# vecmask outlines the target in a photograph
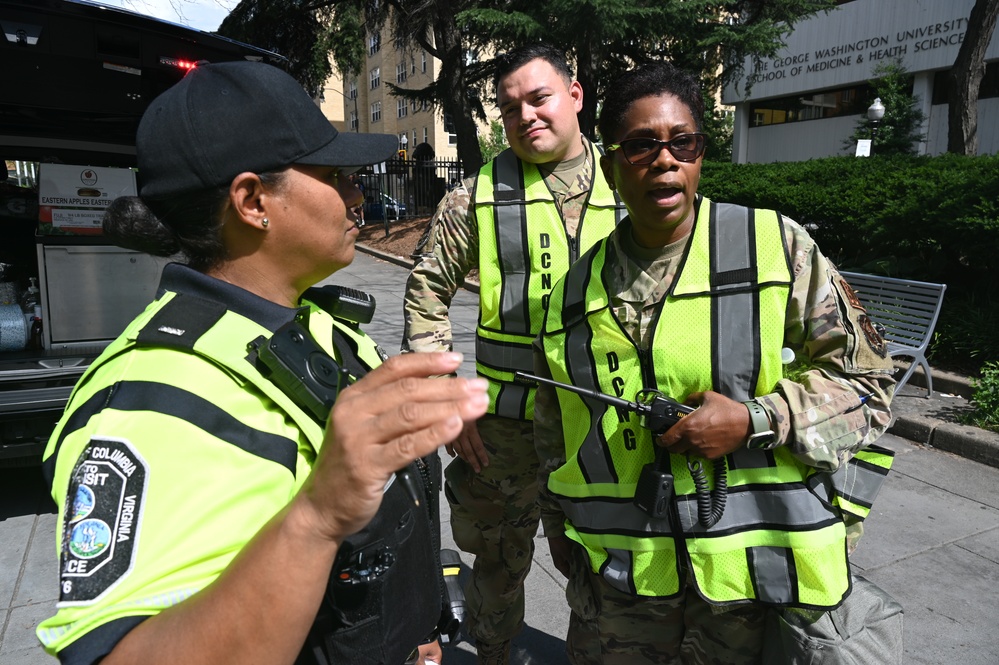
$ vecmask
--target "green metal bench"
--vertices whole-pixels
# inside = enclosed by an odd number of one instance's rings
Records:
[[[932,395],[932,379],[931,370],[925,355],[940,313],[946,285],[851,272],[840,272],[855,292],[874,323],[880,324],[881,331],[887,343],[887,352],[893,358],[897,356],[913,358],[911,364],[896,386],[896,392],[904,386],[917,366],[922,366],[927,384],[927,398]]]

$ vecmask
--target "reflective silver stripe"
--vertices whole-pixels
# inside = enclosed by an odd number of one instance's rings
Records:
[[[718,523],[708,531],[698,524],[696,495],[676,496],[681,528],[685,532],[701,536],[726,535],[758,528],[788,531],[803,531],[841,521],[840,517],[822,500],[806,487],[799,484],[770,485],[763,489],[730,488],[724,513]],[[572,524],[582,532],[632,534],[637,537],[671,534],[669,518],[653,519],[632,504],[631,497],[576,500],[560,496],[560,503]]]
[[[590,426],[577,455],[577,461],[585,479],[591,483],[616,483],[618,479],[609,450],[601,434],[602,430],[594,414],[603,413],[607,406],[596,400],[580,396],[590,413]],[[591,389],[597,388],[596,369],[590,356],[590,342],[593,332],[588,325],[576,325],[567,329],[565,335],[565,345],[566,367],[573,385]],[[578,269],[569,271],[569,275],[566,279],[565,298],[562,309],[562,314],[574,308],[565,306],[575,303],[581,303],[585,295],[587,279],[591,271]]]
[[[717,524],[710,529],[710,534],[723,534],[730,531],[744,531],[754,528],[761,528],[792,531],[806,530],[811,527],[823,526],[832,521],[838,521],[842,519],[828,507],[828,502],[823,502],[808,488],[799,484],[768,485],[765,489],[748,489],[729,486],[724,514]],[[703,534],[707,531],[697,522],[696,495],[677,496],[681,525],[684,531]]]
[[[479,335],[476,339],[476,362],[495,369],[509,372],[520,371],[530,373],[534,372],[533,353],[530,341],[520,343],[487,339]]]
[[[609,558],[602,571],[602,575],[609,585],[622,592],[634,595],[634,590],[631,581],[631,574],[633,567],[633,553],[627,550],[607,548],[606,551]]]
[[[529,255],[525,236],[527,211],[523,196],[523,182],[518,158],[512,151],[506,150],[496,159],[494,165],[494,220],[497,242],[498,264],[502,281],[501,297],[499,306],[501,326],[505,332],[530,335],[530,304],[527,295],[529,271],[524,258]],[[517,193],[521,198],[511,200]]]
[[[797,581],[792,550],[787,548],[769,547],[750,547],[747,552],[747,560],[759,602],[774,604],[785,604],[797,601]]]
[[[493,412],[497,415],[511,419],[524,420],[529,393],[532,388],[520,384],[495,382],[500,386],[495,402]]]
[[[808,480],[809,485],[816,489],[821,484],[825,492],[830,494],[834,491],[838,495],[851,502],[867,508],[871,507],[885,481],[889,469],[865,461],[856,457],[852,457],[847,464],[843,465],[832,474],[825,472],[813,474]],[[874,453],[893,455],[892,451],[878,447],[878,450],[867,450]]]
[[[758,293],[756,289],[757,272],[754,211],[745,207],[712,202],[710,233],[712,272],[712,289],[718,296],[712,300],[712,321],[714,344],[713,381],[715,390],[737,401],[746,401],[754,396],[760,363],[759,306]]]

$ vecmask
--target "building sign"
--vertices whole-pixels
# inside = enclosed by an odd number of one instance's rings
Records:
[[[762,61],[756,66],[747,58],[744,75],[726,88],[723,100],[727,103],[736,103],[748,99],[762,99],[800,92],[840,87],[869,80],[875,67],[881,62],[899,59],[908,71],[923,71],[949,68],[954,62],[968,26],[968,18],[974,0],[937,0],[914,3],[909,0],[857,0],[798,24],[785,40],[787,45],[776,57]],[[999,44],[994,38],[988,52],[991,59],[999,56]]]

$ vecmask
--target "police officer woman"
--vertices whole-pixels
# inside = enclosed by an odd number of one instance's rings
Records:
[[[116,200],[105,220],[106,235],[119,244],[161,256],[182,255],[187,263],[166,266],[157,297],[82,377],[46,451],[45,468],[62,515],[59,537],[61,591],[57,614],[40,625],[39,638],[63,663],[242,663],[342,662],[399,664],[434,630],[438,614],[409,611],[440,590],[426,507],[415,507],[394,474],[453,438],[486,409],[485,385],[479,380],[427,378],[455,371],[461,359],[457,353],[418,354],[381,361],[378,349],[333,303],[330,313],[302,296],[306,289],[353,261],[360,193],[347,179],[355,168],[390,157],[396,137],[337,133],[300,86],[284,72],[256,62],[202,64],[149,105],[137,135],[140,197]],[[404,517],[391,522],[392,533],[352,543],[349,539],[391,505]],[[419,575],[406,568],[415,560],[422,562]],[[439,595],[428,606],[439,610]]]

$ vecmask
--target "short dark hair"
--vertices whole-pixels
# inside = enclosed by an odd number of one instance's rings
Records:
[[[541,59],[550,64],[568,85],[573,80],[573,73],[567,63],[565,53],[555,47],[542,43],[535,43],[519,47],[497,57],[493,83],[494,90],[498,97],[499,83],[501,79],[535,59]]]
[[[617,141],[624,115],[635,101],[647,97],[668,94],[675,96],[688,107],[699,132],[702,128],[704,111],[704,103],[701,87],[697,78],[667,62],[656,62],[639,66],[625,73],[612,82],[606,91],[598,125],[601,138],[605,144]]]

